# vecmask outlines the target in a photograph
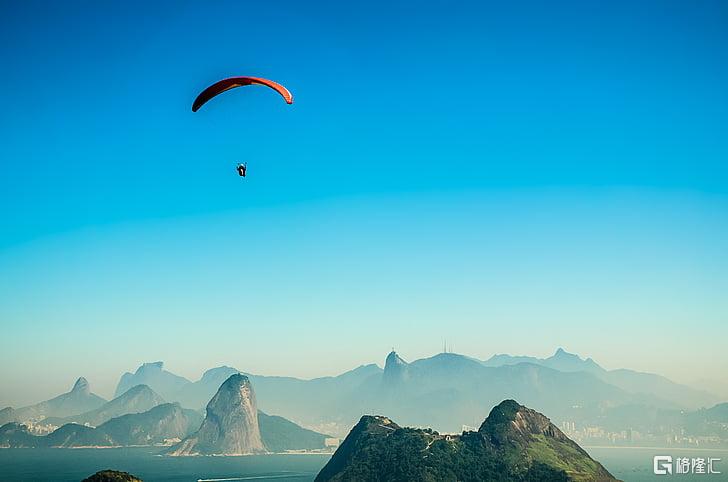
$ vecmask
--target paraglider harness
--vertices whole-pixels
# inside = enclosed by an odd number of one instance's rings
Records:
[[[246,177],[247,165],[247,163],[240,163],[237,165],[237,169],[239,176],[244,177]]]

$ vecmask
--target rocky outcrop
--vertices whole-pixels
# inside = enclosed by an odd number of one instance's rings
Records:
[[[117,471],[113,470],[104,470],[98,472],[87,478],[81,482],[144,482],[135,476],[130,474],[126,472]]]
[[[255,396],[252,386],[247,376],[239,374],[234,374],[225,381],[207,406],[205,419],[198,431],[167,451],[168,455],[176,456],[197,455],[243,455],[267,452],[262,440],[258,423],[257,408]]]
[[[407,379],[407,362],[403,360],[393,349],[386,358],[385,362],[385,366],[383,374],[383,382],[385,386],[394,385]]]

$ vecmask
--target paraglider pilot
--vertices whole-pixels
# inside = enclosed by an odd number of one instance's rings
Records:
[[[244,177],[246,177],[247,165],[247,163],[240,163],[237,165],[237,169],[239,176]]]

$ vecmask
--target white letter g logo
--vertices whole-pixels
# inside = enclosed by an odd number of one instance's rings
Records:
[[[672,475],[672,456],[655,456],[653,460],[653,468],[654,474],[659,475],[665,475],[669,474]]]

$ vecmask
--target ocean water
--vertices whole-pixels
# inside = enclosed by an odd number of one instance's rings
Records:
[[[121,448],[117,449],[0,449],[0,482],[36,482],[40,481],[77,482],[97,471],[108,468],[130,472],[148,482],[195,482],[199,480],[216,481],[312,481],[330,457],[326,455],[278,455],[231,457],[161,457],[156,455],[158,449],[142,448]],[[630,448],[587,448],[588,452],[618,478],[627,482],[655,482],[664,481],[683,482],[703,481],[708,482],[728,481],[728,450],[671,449],[667,450]],[[722,459],[716,467],[724,473],[716,474],[657,476],[653,474],[653,459],[654,455],[670,455],[674,457],[712,457]]]
[[[0,449],[0,482],[78,482],[99,470],[111,469],[129,472],[147,482],[194,482],[200,480],[241,480],[292,482],[310,482],[329,459],[329,455],[274,455],[227,457],[164,457],[156,455],[160,449],[140,448],[116,448],[112,449]]]
[[[651,448],[609,447],[604,448],[594,447],[584,447],[590,456],[601,463],[606,468],[617,478],[626,482],[693,482],[697,481],[712,482],[728,482],[728,449],[690,449],[671,448],[667,449]],[[658,455],[668,455],[672,457],[674,462],[677,458],[717,458],[722,459],[715,463],[715,468],[723,473],[719,474],[689,474],[655,475],[653,471],[653,458]]]

